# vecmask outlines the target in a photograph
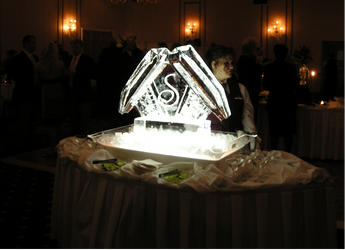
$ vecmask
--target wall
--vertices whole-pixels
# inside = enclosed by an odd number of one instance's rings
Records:
[[[344,41],[344,0],[269,0],[269,5],[253,5],[253,0],[162,0],[158,5],[147,5],[130,2],[123,4],[116,5],[106,0],[32,0],[28,1],[16,0],[1,0],[0,5],[0,59],[4,60],[6,49],[22,50],[21,42],[23,35],[32,34],[37,37],[37,49],[36,54],[40,55],[44,45],[49,41],[59,40],[63,42],[65,49],[69,50],[69,41],[75,37],[81,37],[81,29],[113,31],[115,39],[120,34],[125,38],[131,35],[137,35],[137,45],[142,49],[149,49],[158,42],[163,41],[170,43],[175,42],[184,42],[184,32],[187,21],[185,7],[187,3],[199,3],[200,23],[200,36],[206,50],[212,42],[234,47],[239,56],[241,51],[240,45],[243,38],[247,36],[254,36],[258,38],[263,48],[266,57],[273,59],[272,47],[276,43],[283,43],[287,45],[291,53],[300,46],[305,45],[310,46],[314,62],[309,63],[308,68],[321,74],[322,56],[322,41]],[[279,19],[284,28],[284,35],[279,37],[269,37],[266,30],[274,21]],[[77,33],[72,35],[62,28],[71,18],[76,19],[79,25]],[[320,74],[315,80],[318,91],[320,88]]]
[[[51,0],[47,1],[37,0],[24,1],[20,0],[2,0],[0,3],[0,46],[1,52],[0,56],[1,62],[4,58],[6,49],[14,49],[19,52],[22,48],[22,38],[26,35],[30,34],[35,36],[37,40],[37,50],[39,56],[44,46],[43,44],[49,41],[54,41],[57,36],[57,32],[58,28],[57,19],[58,12],[57,7],[58,0]]]
[[[207,0],[206,3],[206,33],[205,46],[208,47],[213,41],[214,43],[232,47],[235,49],[237,58],[241,53],[241,41],[248,36],[252,36],[259,39],[261,28],[261,5],[253,5],[253,1],[238,1],[232,0],[228,1],[224,0],[218,1],[215,5],[215,1]]]
[[[316,90],[320,90],[322,76],[322,60],[324,59],[322,55],[322,41],[344,41],[344,0],[338,0],[324,1],[320,0],[308,1],[304,0],[302,1],[294,1],[293,28],[292,38],[293,38],[292,46],[291,50],[298,49],[299,46],[306,45],[311,47],[311,55],[314,61],[307,65],[310,70],[314,70],[318,73],[315,77]]]

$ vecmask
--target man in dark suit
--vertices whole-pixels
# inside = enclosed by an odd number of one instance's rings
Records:
[[[296,66],[285,61],[288,53],[288,48],[283,44],[275,44],[273,48],[275,57],[275,61],[265,66],[264,70],[263,89],[269,91],[266,108],[267,108],[268,124],[270,138],[271,148],[277,150],[278,138],[283,136],[285,149],[284,151],[291,152],[293,140],[293,136],[296,135],[296,112],[297,106],[296,92],[299,86],[299,81],[296,75]]]
[[[72,54],[67,62],[69,78],[68,81],[68,95],[70,106],[70,118],[72,133],[77,134],[88,135],[91,131],[91,116],[93,96],[93,90],[91,85],[91,81],[94,77],[95,71],[95,64],[93,59],[87,55],[82,52],[83,47],[83,43],[80,39],[76,39],[71,42],[72,50]]]
[[[143,52],[137,46],[135,41],[136,37],[128,37],[123,43],[123,77],[124,83],[126,83],[132,74],[143,58]]]
[[[34,64],[38,62],[39,60],[38,56],[34,55],[33,53],[36,49],[36,37],[28,35],[23,38],[23,50],[17,55],[13,58],[13,62],[10,71],[10,78],[15,81],[15,87],[13,91],[13,100],[20,102],[25,102],[27,101],[32,102],[37,96],[37,88],[34,87],[33,74],[34,76]]]
[[[12,128],[17,138],[15,139],[16,143],[16,147],[24,147],[28,144],[32,143],[35,134],[40,102],[40,88],[34,85],[34,66],[39,60],[38,56],[34,55],[33,53],[36,49],[36,38],[31,35],[27,35],[22,39],[23,50],[13,58],[13,60],[9,70],[9,78],[15,82],[12,99],[17,108],[16,120]]]
[[[135,41],[136,37],[131,36],[126,39],[123,43],[122,65],[121,66],[121,79],[120,81],[123,88],[129,79],[143,58],[143,52],[137,46]],[[124,114],[122,119],[123,123],[122,125],[125,125],[132,124],[135,118],[138,117],[138,113],[133,109],[130,113],[126,114]]]
[[[119,106],[120,97],[123,86],[120,80],[122,70],[121,69],[121,65],[123,64],[122,55],[122,49],[117,46],[117,42],[115,39],[111,39],[109,43],[109,47],[104,48],[99,56],[99,60],[96,66],[97,76],[97,96],[98,94],[97,102],[99,110],[99,114],[103,116],[101,117],[108,122],[110,122],[112,126],[117,127],[121,126],[121,116],[118,110]]]
[[[261,89],[261,82],[262,74],[263,70],[260,64],[256,63],[257,57],[257,49],[259,46],[257,39],[253,37],[246,37],[242,42],[241,46],[242,48],[242,54],[239,58],[237,64],[237,71],[238,75],[239,83],[243,84],[247,89],[254,109],[254,117],[255,125],[257,122],[258,111],[259,105],[259,96]]]

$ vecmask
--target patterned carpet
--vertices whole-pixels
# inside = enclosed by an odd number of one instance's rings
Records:
[[[11,147],[9,142],[11,141],[9,130],[11,123],[11,117],[0,117],[0,200],[0,223],[2,231],[2,236],[0,242],[0,248],[5,249],[58,249],[57,240],[50,240],[50,227],[52,199],[56,159],[52,158],[42,158],[43,154],[47,151],[48,144],[46,128],[40,126],[37,130],[37,140],[25,148]]]
[[[0,214],[0,222],[2,230],[2,235],[0,243],[0,248],[31,248],[38,249],[57,248],[57,242],[50,239],[50,225],[51,213],[52,195],[54,179],[54,174],[50,172],[32,169],[33,168],[21,167],[6,163],[0,163],[0,185],[1,193]]]

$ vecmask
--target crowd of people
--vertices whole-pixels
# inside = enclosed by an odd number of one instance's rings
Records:
[[[74,40],[70,43],[72,55],[63,50],[62,44],[58,41],[46,43],[40,58],[34,54],[36,47],[36,38],[30,34],[23,38],[23,50],[17,54],[12,51],[8,55],[4,68],[8,81],[15,82],[12,101],[16,104],[16,118],[12,127],[13,133],[16,137],[16,146],[23,146],[33,138],[38,119],[48,127],[51,152],[46,155],[51,156],[55,154],[55,146],[62,137],[62,123],[68,119],[70,126],[70,135],[86,135],[96,131],[92,131],[92,115],[96,112],[98,117],[108,122],[110,128],[122,126],[133,123],[134,118],[138,115],[135,111],[122,115],[118,111],[121,92],[127,81],[143,58],[146,51],[142,51],[136,46],[135,37],[130,37],[121,41],[122,47],[118,47],[117,41],[113,38],[107,47],[103,49],[96,62],[89,56],[83,53],[83,41],[79,39]],[[200,38],[185,43],[191,44],[204,60],[224,88],[232,114],[228,119],[221,121],[212,114],[208,117],[212,123],[212,129],[233,132],[240,130],[250,133],[257,133],[256,127],[259,104],[259,94],[263,89],[270,91],[267,105],[272,149],[276,149],[278,137],[285,137],[285,151],[291,151],[292,137],[296,132],[296,112],[297,102],[295,98],[295,92],[298,85],[295,66],[285,62],[287,51],[286,45],[277,44],[274,48],[275,61],[264,66],[262,56],[263,52],[257,40],[253,37],[246,37],[242,43],[242,52],[237,61],[234,49],[212,43],[206,52],[202,48]],[[168,49],[172,50],[182,44],[175,43]],[[167,47],[167,43],[161,42],[156,47]],[[91,82],[96,81],[96,89]]]
[[[83,41],[79,39],[74,40],[70,43],[72,55],[65,51],[59,41],[49,42],[45,45],[40,57],[35,54],[36,48],[36,38],[29,34],[22,39],[23,48],[21,52],[17,53],[11,50],[4,61],[1,74],[8,83],[15,83],[11,102],[15,108],[14,121],[8,126],[9,132],[7,137],[11,138],[9,147],[24,148],[34,141],[38,123],[47,126],[50,150],[45,156],[50,157],[56,155],[55,148],[59,140],[66,136],[73,135],[84,136],[97,131],[92,131],[93,114],[97,113],[98,118],[108,119],[110,128],[133,123],[134,116],[120,116],[117,110],[121,92],[126,82],[143,57],[143,52],[136,46],[135,39],[131,37],[122,42],[122,48],[117,47],[117,42],[112,40],[107,48],[103,49],[97,62],[83,52]],[[70,128],[67,134],[63,134],[63,125],[67,120]],[[92,83],[96,81],[96,87]]]
[[[246,37],[242,43],[242,53],[236,61],[235,52],[232,48],[228,48],[224,46],[212,44],[210,49],[205,53],[205,59],[207,64],[224,88],[232,114],[229,118],[219,121],[212,113],[209,117],[212,129],[217,130],[233,132],[240,130],[249,133],[257,134],[256,126],[257,122],[259,105],[259,95],[262,90],[268,90],[269,94],[266,107],[267,109],[271,149],[277,149],[278,143],[278,138],[284,138],[285,151],[291,152],[293,137],[296,133],[296,111],[297,105],[296,92],[299,84],[295,65],[286,62],[288,52],[288,48],[282,44],[275,44],[274,49],[275,61],[263,65],[262,54],[262,50],[259,46],[258,41],[253,37]],[[260,148],[260,137],[256,146]]]

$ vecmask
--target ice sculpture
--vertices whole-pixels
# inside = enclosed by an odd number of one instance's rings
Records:
[[[212,163],[219,167],[224,163],[227,168],[226,161],[220,162],[224,158],[242,148],[255,139],[246,135],[239,135],[235,133],[211,131],[210,121],[206,119],[212,111],[220,120],[231,116],[229,105],[224,89],[192,46],[188,45],[176,48],[171,53],[167,48],[153,49],[149,51],[129,79],[121,93],[119,112],[123,114],[129,112],[134,108],[140,113],[141,117],[135,119],[133,124],[88,136],[106,147],[114,157],[128,161],[132,161],[134,156],[138,159],[152,159],[167,164],[176,161],[186,162],[190,161],[197,162],[202,166],[206,166]]]
[[[175,48],[171,53],[167,48],[151,49],[146,55],[127,82],[121,94],[119,111],[121,114],[130,112],[134,108],[139,112],[142,121],[162,121],[168,123],[172,121],[181,123],[195,124],[196,121],[205,121],[208,115],[212,112],[221,120],[230,116],[231,114],[226,95],[222,86],[192,46],[188,45]],[[206,126],[201,124],[199,127]]]

